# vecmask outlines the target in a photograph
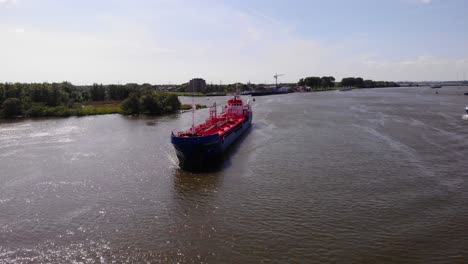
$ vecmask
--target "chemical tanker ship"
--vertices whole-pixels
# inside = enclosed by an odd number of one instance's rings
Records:
[[[187,131],[183,131],[171,134],[171,142],[175,147],[180,167],[186,169],[201,169],[208,166],[214,165],[228,148],[233,143],[250,127],[252,120],[252,110],[250,104],[245,104],[237,94],[227,101],[227,105],[223,109],[220,115],[217,114],[217,110],[216,103],[210,107],[210,117],[203,123],[197,126],[192,123],[192,127]]]

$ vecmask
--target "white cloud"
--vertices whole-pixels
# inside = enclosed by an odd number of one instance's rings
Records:
[[[273,82],[272,76],[276,72],[287,73],[286,78],[294,81],[314,71],[321,71],[320,62],[328,52],[320,43],[294,36],[293,32],[288,30],[278,30],[279,21],[257,14],[231,9],[224,6],[209,7],[204,16],[195,15],[202,13],[195,10],[185,9],[163,10],[161,14],[154,14],[155,23],[142,22],[138,20],[131,20],[124,17],[104,16],[99,17],[94,32],[77,32],[53,29],[45,30],[28,25],[27,30],[10,25],[0,25],[0,63],[1,81],[58,81],[67,80],[75,83],[112,82],[182,83],[197,75],[213,82],[234,82],[238,81]],[[178,20],[172,20],[169,26],[161,23],[174,16],[172,12],[176,12]]]
[[[17,0],[0,0],[0,6],[5,5],[10,5],[15,4],[19,1]]]
[[[152,9],[149,18],[140,13],[141,19],[103,15],[92,21],[93,30],[71,31],[64,25],[58,25],[54,28],[46,28],[22,20],[20,24],[0,24],[0,81],[42,82],[67,80],[79,84],[87,84],[95,82],[112,83],[138,82],[161,83],[183,83],[196,76],[202,77],[212,83],[227,82],[274,82],[273,73],[285,73],[281,81],[294,82],[306,76],[335,76],[337,80],[343,77],[354,76],[378,80],[401,80],[450,79],[454,72],[467,70],[466,55],[457,60],[430,56],[418,56],[392,61],[385,58],[381,51],[369,44],[369,36],[365,35],[349,40],[344,39],[337,44],[327,45],[316,40],[303,38],[293,30],[294,26],[265,15],[247,10],[237,10],[218,4],[201,7],[197,5],[167,1],[164,8]]]
[[[13,30],[6,26],[0,27],[0,59],[0,71],[3,77],[1,81],[26,81],[30,82],[37,81],[57,81],[68,80],[78,83],[107,82],[116,82],[122,79],[126,81],[148,79],[157,72],[157,68],[153,67],[152,62],[159,62],[159,67],[164,67],[164,60],[167,55],[177,53],[174,49],[159,46],[150,40],[147,35],[135,33],[136,29],[123,32],[93,33],[49,32],[30,29],[26,32],[21,27]]]

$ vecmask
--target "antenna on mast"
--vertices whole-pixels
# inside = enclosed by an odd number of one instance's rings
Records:
[[[195,133],[194,116],[195,111],[194,98],[194,86],[196,85],[192,84],[191,83],[192,89],[192,122],[191,131],[193,135]]]
[[[285,75],[283,74],[277,74],[277,73],[273,76],[275,79],[275,87],[278,88],[278,77]]]

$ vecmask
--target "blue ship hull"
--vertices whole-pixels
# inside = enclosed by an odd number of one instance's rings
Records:
[[[173,135],[171,137],[171,142],[175,147],[177,156],[179,160],[179,164],[181,168],[190,169],[201,169],[215,164],[222,156],[225,151],[250,127],[252,120],[252,113],[250,113],[249,117],[243,122],[229,131],[222,138],[217,134],[205,136],[185,137],[180,137]]]

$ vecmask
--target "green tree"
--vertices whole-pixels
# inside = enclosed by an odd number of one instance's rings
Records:
[[[334,87],[335,83],[334,85],[335,78],[331,76],[325,76],[321,78],[321,87],[329,88],[330,87]]]
[[[139,114],[140,112],[140,100],[137,94],[136,93],[132,93],[129,97],[130,98],[125,99],[123,103],[122,102],[122,107],[123,111],[127,114],[134,114],[132,115]]]
[[[74,86],[69,82],[65,81],[61,83],[60,86],[63,91],[69,94],[71,94],[73,90]]]
[[[151,89],[154,87],[152,85],[148,83],[145,83],[140,86],[144,89]]]
[[[356,78],[355,79],[355,86],[361,88],[365,87],[364,86],[364,82],[363,78],[359,77],[358,77]]]
[[[64,92],[62,92],[58,84],[54,83],[49,89],[48,87],[48,96],[46,101],[47,105],[53,107],[58,106],[62,104],[62,102],[69,101],[65,99],[68,99]]]
[[[314,89],[316,89],[320,87],[321,85],[321,78],[319,77],[306,77],[304,80],[305,85]]]
[[[6,98],[5,89],[4,85],[5,86],[3,83],[2,83],[0,83],[0,103],[1,105]]]
[[[106,94],[106,93],[105,89],[102,84],[99,85],[95,83],[93,85],[90,90],[90,95],[92,100],[95,101],[101,101],[105,100]]]
[[[4,116],[8,118],[17,116],[21,114],[22,112],[22,104],[20,99],[16,98],[7,98],[2,104],[3,112]]]
[[[148,93],[144,95],[143,95],[140,100],[141,108],[141,112],[146,113],[152,115],[158,115],[162,113],[162,107],[160,103],[154,93]]]
[[[374,81],[370,80],[365,80],[364,83],[364,87],[367,88],[371,88],[375,87],[375,85]]]
[[[356,82],[355,78],[353,77],[346,77],[348,78],[343,78],[341,82],[341,85],[344,87],[350,87],[355,86]]]
[[[172,109],[172,111],[176,111],[180,110],[181,106],[181,103],[178,98],[175,94],[169,94],[166,103],[167,101],[167,105],[169,105]]]

